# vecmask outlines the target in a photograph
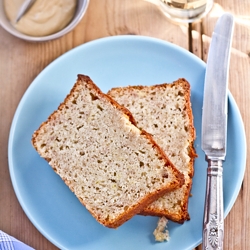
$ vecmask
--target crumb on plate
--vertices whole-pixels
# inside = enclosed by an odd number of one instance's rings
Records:
[[[161,242],[165,241],[169,241],[170,239],[169,235],[169,231],[167,229],[167,225],[168,221],[165,217],[161,217],[158,221],[157,226],[153,233],[155,237],[155,240]]]

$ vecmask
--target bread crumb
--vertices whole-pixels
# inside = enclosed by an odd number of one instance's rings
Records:
[[[168,219],[167,221],[166,217],[161,217],[158,221],[157,226],[153,233],[155,237],[155,240],[159,242],[168,241],[170,240],[169,231],[168,232],[167,227]]]

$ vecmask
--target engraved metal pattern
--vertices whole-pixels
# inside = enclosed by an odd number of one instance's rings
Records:
[[[212,160],[208,159],[207,180],[207,186],[206,195],[204,216],[203,245],[203,250],[223,250],[224,225],[223,205],[222,184],[222,172],[223,174],[222,161],[220,160]]]
[[[222,246],[218,244],[222,243],[219,240],[219,235],[223,235],[223,225],[222,223],[218,221],[217,214],[210,214],[210,220],[209,222],[210,226],[210,230],[208,234],[208,240],[211,246],[216,249],[221,249]]]

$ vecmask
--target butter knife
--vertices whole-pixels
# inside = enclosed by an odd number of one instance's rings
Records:
[[[205,202],[203,228],[203,250],[223,249],[224,227],[223,187],[223,162],[226,156],[227,128],[227,113],[228,91],[228,77],[230,54],[234,24],[234,19],[232,15],[227,12],[220,17],[215,26],[209,50],[205,77],[203,103],[202,120],[202,132],[201,145],[202,149],[205,153],[208,164]]]
[[[25,0],[22,4],[17,14],[15,21],[16,24],[24,14],[28,11],[30,7],[34,4],[35,0]]]

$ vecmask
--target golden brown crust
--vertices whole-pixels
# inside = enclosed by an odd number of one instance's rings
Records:
[[[129,209],[114,220],[111,222],[102,221],[100,220],[99,222],[107,227],[112,228],[116,228],[120,226],[124,223],[130,219],[135,215],[140,213],[144,208],[160,197],[168,192],[169,192],[176,189],[176,187],[172,186],[167,189],[163,190],[159,190],[156,192],[147,197],[133,207],[129,208]],[[95,217],[99,217],[97,215],[93,213],[92,215]],[[84,205],[83,201],[82,204]]]
[[[184,179],[183,175],[177,170],[175,168],[168,158],[158,145],[154,142],[152,135],[151,135],[145,131],[141,131],[141,135],[147,138],[152,147],[156,149],[159,154],[164,160],[166,164],[165,167],[171,168],[176,178],[172,181],[170,185],[167,185],[159,190],[152,192],[142,199],[139,204],[134,204],[134,206],[130,207],[123,213],[118,217],[111,221],[104,221],[99,218],[93,211],[89,210],[98,221],[102,224],[108,227],[115,228],[119,226],[123,223],[128,220],[134,215],[140,212],[143,208],[151,203],[157,199],[164,194],[179,187],[184,183]],[[66,97],[63,103],[59,104],[58,110],[54,111],[48,118],[47,121],[42,123],[37,131],[35,131],[32,137],[32,144],[39,153],[39,149],[37,147],[37,137],[40,130],[44,129],[45,125],[50,122],[56,119],[57,113],[64,109],[66,109],[71,96],[75,93],[79,85],[84,83],[87,88],[92,91],[93,90],[98,98],[103,99],[109,102],[117,109],[121,110],[132,124],[136,126],[135,120],[129,110],[119,104],[109,96],[103,93],[92,81],[88,76],[78,75],[77,81],[70,92]],[[64,182],[68,185],[70,189],[74,192],[73,186],[71,181],[62,178]],[[52,165],[52,167],[56,173],[60,174],[58,172],[57,165]],[[87,205],[82,198],[77,197],[83,205]],[[49,163],[51,159],[44,157]]]
[[[182,211],[181,213],[172,213],[166,209],[166,210],[159,209],[158,210],[156,206],[155,209],[150,209],[144,208],[140,213],[140,215],[143,215],[148,216],[148,215],[161,217],[163,216],[174,222],[181,224],[183,224],[185,221],[190,220],[190,216],[188,212],[188,198],[189,198],[192,186],[192,179],[191,179],[189,184],[186,187],[185,192],[186,190],[185,197],[182,202],[183,202],[181,207]]]
[[[136,207],[132,208],[128,211],[127,211],[118,218],[111,223],[106,224],[108,223],[105,221],[100,221],[102,224],[108,227],[113,228],[117,228],[136,214],[140,213],[144,208],[163,195],[177,188],[183,186],[184,182],[183,174],[178,171],[174,166],[167,156],[154,140],[151,134],[147,133],[146,131],[142,130],[141,133],[143,136],[147,137],[150,142],[151,142],[153,147],[157,149],[158,153],[164,157],[166,162],[167,162],[166,167],[167,167],[171,166],[177,177],[178,182],[173,185],[167,189],[163,190],[158,190],[156,193],[152,194],[143,200],[142,199],[141,203],[136,205]],[[110,96],[103,93],[101,91],[92,81],[88,76],[80,75],[78,75],[78,82],[79,80],[87,82],[90,86],[90,88],[94,88],[98,93],[98,94],[104,98],[106,98],[118,109],[119,109],[127,115],[132,124],[136,126],[136,122],[133,116],[129,110],[123,106],[119,104],[112,98]],[[94,213],[93,216],[97,216]],[[82,202],[81,200],[82,204],[85,204]]]
[[[192,178],[194,174],[194,167],[193,169],[194,162],[194,158],[198,157],[197,156],[194,146],[194,141],[196,137],[195,128],[193,122],[193,115],[190,103],[190,98],[191,94],[190,89],[190,84],[183,78],[182,78],[172,83],[175,84],[184,84],[185,88],[185,92],[186,108],[190,122],[189,126],[190,136],[190,140],[191,142],[189,147],[189,151],[190,163],[189,162],[191,172],[190,173],[190,178]]]
[[[177,177],[178,175],[179,185],[178,187],[181,187],[184,183],[185,181],[183,177],[183,174],[178,171],[170,160],[167,156],[166,154],[159,146],[155,141],[153,138],[153,136],[145,131],[146,130],[141,130],[141,134],[146,136],[150,141],[155,149],[158,151],[159,155],[163,155],[161,156],[164,157],[166,162],[169,163],[165,166],[167,167],[171,166],[176,175]]]
[[[183,78],[181,78],[170,84],[168,83],[159,84],[151,86],[140,86],[142,85],[135,86],[131,86],[119,88],[113,88],[107,93],[115,98],[119,95],[123,95],[124,91],[126,93],[130,92],[131,94],[133,90],[143,90],[146,88],[149,92],[156,91],[162,88],[170,88],[179,85],[184,89],[185,107],[190,123],[189,124],[189,131],[188,129],[190,135],[189,140],[190,142],[188,152],[190,159],[188,166],[189,170],[189,176],[190,178],[189,183],[183,184],[186,185],[185,190],[185,196],[182,201],[181,206],[181,213],[174,213],[167,210],[161,209],[156,207],[152,208],[151,206],[145,208],[140,214],[147,215],[160,216],[164,216],[173,221],[180,223],[185,223],[183,222],[190,219],[188,211],[188,202],[192,185],[192,178],[194,174],[194,158],[197,157],[194,146],[195,134],[195,130],[193,122],[193,117],[190,100],[190,84]]]
[[[76,81],[83,81],[87,83],[88,83],[89,87],[93,89],[102,97],[109,100],[109,102],[113,105],[118,109],[119,109],[125,114],[129,117],[128,118],[132,124],[136,126],[136,122],[130,111],[126,108],[118,104],[114,99],[107,95],[102,92],[93,82],[88,76],[84,75],[78,74],[78,80]]]

